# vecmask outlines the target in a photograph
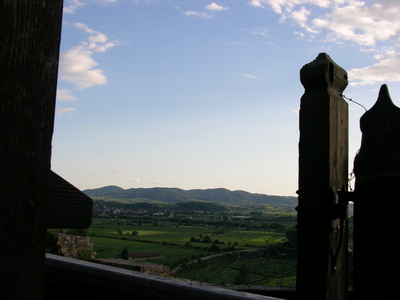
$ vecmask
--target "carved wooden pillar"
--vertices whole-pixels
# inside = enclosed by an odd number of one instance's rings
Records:
[[[400,198],[399,194],[400,180],[400,108],[394,105],[390,97],[387,86],[383,85],[380,90],[376,104],[361,117],[360,124],[362,135],[361,148],[354,161],[354,171],[356,178],[355,186],[354,215],[354,292],[357,299],[393,299],[397,285],[400,281],[400,261],[399,257],[400,247],[398,240],[400,213]]]
[[[348,185],[348,107],[341,95],[348,83],[346,71],[339,67],[326,53],[321,53],[314,61],[304,66],[300,72],[300,79],[306,91],[301,99],[300,118],[299,167],[299,174],[298,237],[297,295],[299,299],[314,299],[318,300],[327,299],[345,299],[347,290],[347,224],[346,219],[347,205],[338,203],[337,191],[346,190]]]
[[[45,207],[48,192],[50,168],[51,143],[53,127],[57,79],[57,75],[62,13],[62,0],[43,0],[39,1],[23,0],[1,0],[0,5],[0,165],[0,265],[1,299],[43,299],[43,284],[45,253],[45,236],[46,230]]]

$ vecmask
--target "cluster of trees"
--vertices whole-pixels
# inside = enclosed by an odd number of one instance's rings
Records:
[[[228,212],[226,207],[212,203],[202,202],[188,202],[173,204],[167,204],[163,205],[144,203],[129,204],[112,202],[96,201],[94,206],[98,208],[93,211],[93,217],[103,217],[106,215],[113,218],[124,219],[130,224],[137,222],[140,224],[147,223],[160,225],[166,221],[175,223],[179,226],[198,225],[207,225],[227,227],[237,227],[243,225],[243,220],[234,219],[235,215],[247,214],[247,212]],[[260,211],[252,211],[250,214],[252,220],[258,223],[266,219],[266,216]],[[269,221],[277,222],[286,221],[292,218],[291,216],[279,215],[277,211],[275,216],[268,217]],[[263,223],[259,228],[270,229],[274,229],[282,231],[280,227],[274,228],[278,223]],[[153,212],[165,211],[164,216],[153,216]],[[104,206],[111,211],[108,215],[104,212]],[[111,213],[113,209],[118,210],[118,214]],[[264,208],[259,209],[264,211]]]
[[[190,240],[192,242],[212,243],[217,244],[223,244],[225,243],[218,240],[219,239],[215,239],[214,240],[213,235],[206,235],[200,234],[197,236],[191,237]]]
[[[129,234],[133,236],[135,236],[139,235],[139,232],[137,230],[133,230],[131,233],[127,233],[129,236]],[[118,228],[117,231],[117,233],[121,235],[122,233],[123,235],[123,230],[122,228]]]

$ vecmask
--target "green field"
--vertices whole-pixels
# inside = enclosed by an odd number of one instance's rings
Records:
[[[274,286],[291,286],[295,285],[295,272],[296,264],[295,260],[289,259],[276,259],[278,258],[265,259],[257,257],[249,258],[250,257],[245,257],[239,260],[237,259],[221,259],[215,263],[215,261],[205,262],[203,266],[187,272],[181,273],[180,277],[195,281],[206,282],[219,285],[228,284],[265,285]],[[248,266],[247,278],[238,281],[236,281],[240,274],[240,270],[243,265]]]
[[[233,284],[238,277],[240,267],[244,264],[252,268],[248,273],[250,284],[263,284],[276,285],[280,282],[289,285],[293,282],[295,258],[277,259],[274,251],[264,251],[268,255],[253,257],[243,254],[233,259],[219,254],[227,252],[234,253],[240,250],[265,249],[274,249],[287,240],[284,232],[279,232],[269,229],[263,229],[254,222],[244,221],[237,226],[225,226],[201,224],[182,225],[183,222],[172,222],[167,218],[159,218],[157,222],[153,220],[145,222],[141,218],[131,219],[94,218],[91,226],[85,234],[90,237],[97,258],[114,258],[121,254],[123,249],[127,248],[130,253],[158,252],[162,256],[155,258],[147,259],[148,262],[166,265],[172,267],[183,266],[177,276],[193,280],[221,284]],[[199,261],[202,257],[216,255],[213,259],[204,260],[197,264],[192,262]],[[284,223],[289,226],[293,224],[293,220]]]
[[[238,246],[242,247],[249,246],[260,247],[281,242],[286,238],[284,233],[262,230],[249,230],[244,227],[228,228],[224,228],[212,226],[180,226],[173,224],[156,225],[147,223],[140,225],[130,222],[122,220],[102,219],[95,219],[90,227],[87,235],[91,237],[96,248],[103,248],[103,250],[113,249],[120,246],[123,242],[133,244],[132,240],[145,243],[145,247],[154,248],[146,242],[174,244],[177,246],[183,246],[193,238],[201,235],[206,236],[212,236],[212,240],[218,240],[223,247],[234,243]],[[199,242],[191,242],[192,246],[205,247],[205,243]],[[100,240],[105,238],[108,241],[99,246]],[[115,242],[116,238],[120,242]],[[134,246],[142,249],[140,246]],[[135,230],[136,234],[132,235]]]

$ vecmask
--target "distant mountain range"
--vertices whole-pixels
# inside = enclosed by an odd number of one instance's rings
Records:
[[[233,191],[221,188],[213,189],[202,189],[184,190],[177,188],[138,188],[124,189],[117,186],[107,186],[95,189],[89,189],[82,191],[87,195],[95,199],[108,200],[117,200],[127,202],[168,203],[166,204],[199,201],[225,205],[253,206],[256,205],[267,205],[277,207],[293,207],[297,206],[297,197],[287,196],[279,196],[251,193],[239,190]]]

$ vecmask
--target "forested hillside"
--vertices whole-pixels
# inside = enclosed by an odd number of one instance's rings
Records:
[[[265,205],[277,207],[295,207],[297,204],[297,197],[287,196],[280,196],[260,194],[251,193],[244,191],[231,191],[223,188],[213,189],[203,189],[184,190],[176,188],[139,188],[123,189],[117,186],[107,186],[101,188],[84,190],[83,192],[92,198],[104,200],[122,200],[126,202],[170,203],[179,203],[199,201],[208,202],[223,205],[237,205],[244,206]]]

